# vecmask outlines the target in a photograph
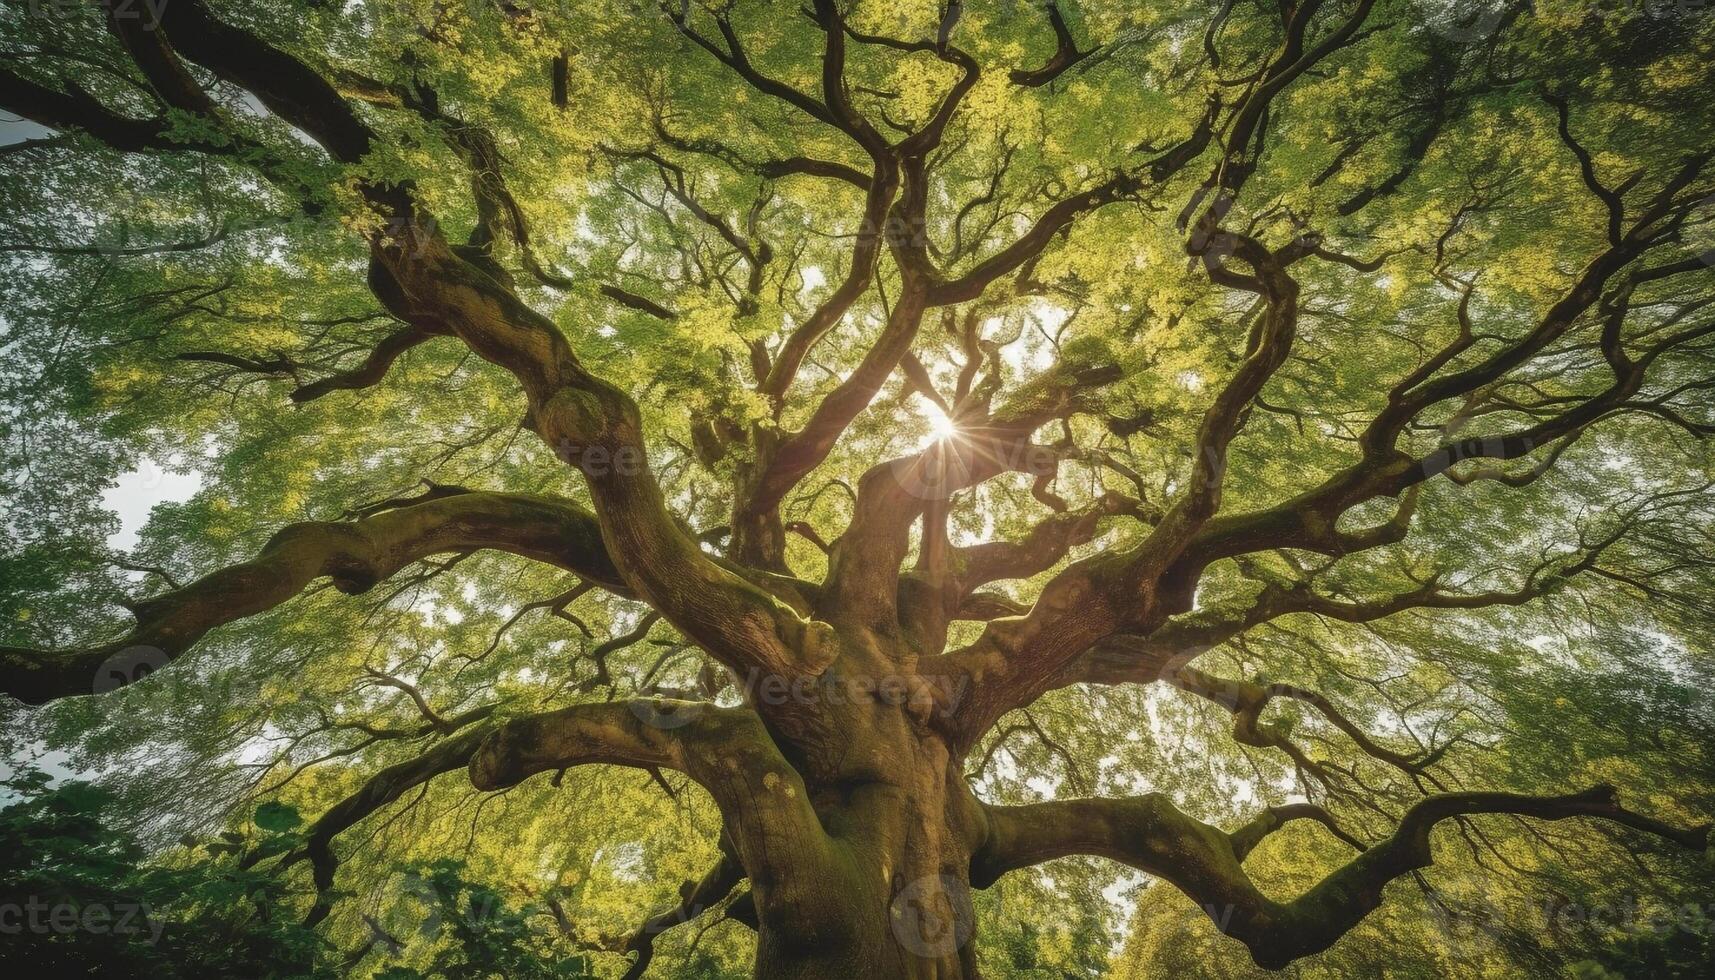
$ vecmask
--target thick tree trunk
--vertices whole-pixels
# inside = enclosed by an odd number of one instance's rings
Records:
[[[971,922],[968,888],[954,895],[922,887],[909,887],[890,900],[882,889],[866,889],[862,895],[852,894],[840,922],[840,941],[817,947],[762,925],[758,943],[755,975],[762,980],[822,980],[829,977],[906,978],[913,980],[957,980],[978,977],[971,944]]]
[[[754,879],[759,925],[756,975],[763,978],[833,977],[966,978],[978,976],[971,940],[975,926],[969,878],[972,856],[986,835],[986,820],[964,779],[963,765],[933,726],[933,712],[910,693],[922,681],[908,671],[878,677],[824,676],[806,713],[820,723],[779,741],[805,779],[805,786],[828,838],[830,855],[812,888],[794,887],[785,895]],[[752,694],[757,701],[767,701],[766,691]]]
[[[945,817],[907,805],[908,818],[892,824],[903,836],[888,834],[880,841],[855,842],[842,852],[840,865],[813,897],[815,906],[805,918],[799,910],[760,910],[756,976],[770,980],[782,978],[868,977],[937,980],[978,977],[972,944],[975,922],[968,879],[969,845]],[[855,812],[839,815],[842,820],[859,820]]]

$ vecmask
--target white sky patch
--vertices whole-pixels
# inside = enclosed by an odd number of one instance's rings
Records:
[[[433,626],[440,607],[436,601],[436,596],[431,590],[419,588],[415,590],[413,595],[407,607],[409,611],[419,616],[425,626]]]
[[[1031,377],[1052,367],[1059,357],[1049,338],[1056,336],[1071,314],[1069,310],[1039,298],[1033,301],[1024,315],[1031,320],[1017,334],[1017,338],[1002,348],[1001,358],[1014,375],[1021,377]],[[980,333],[985,339],[998,340],[1008,333],[1005,318],[991,317],[983,322]]]
[[[823,270],[818,266],[808,266],[801,270],[802,286],[799,293],[807,293],[823,286],[826,282],[826,276]]]
[[[39,139],[52,136],[55,131],[29,120],[7,116],[0,118],[0,146],[32,139]]]
[[[1055,335],[1071,316],[1071,311],[1055,303],[1037,296],[1031,300],[1029,308],[1031,314],[1049,335]]]
[[[243,765],[257,765],[269,762],[279,751],[278,743],[288,739],[287,734],[270,722],[264,724],[262,730],[239,746],[235,754],[236,761]]]
[[[0,781],[11,780],[26,766],[39,770],[49,777],[53,786],[67,779],[87,778],[88,772],[73,768],[70,754],[62,750],[48,750],[44,741],[32,740],[26,743],[11,745],[5,755],[0,755]],[[0,809],[18,801],[21,797],[10,790],[0,786]]]
[[[642,844],[635,842],[625,842],[598,852],[597,860],[605,862],[611,867],[614,876],[623,881],[635,882],[643,880],[645,851]]]
[[[1102,896],[1116,916],[1119,926],[1115,931],[1115,938],[1112,951],[1117,952],[1129,936],[1131,916],[1135,910],[1135,902],[1130,900],[1130,893],[1150,883],[1154,879],[1138,871],[1127,869],[1102,890]]]
[[[248,112],[258,118],[274,118],[285,123],[288,134],[296,141],[306,146],[319,149],[320,145],[315,139],[298,127],[277,116],[253,93],[246,91],[241,93],[241,105]]]
[[[193,468],[186,468],[183,456],[176,455],[169,458],[165,466],[147,457],[140,460],[134,469],[118,477],[116,485],[102,493],[102,505],[120,518],[121,528],[106,539],[109,547],[128,551],[138,543],[140,531],[156,506],[165,503],[181,503],[191,498],[202,488],[204,481],[202,474]]]

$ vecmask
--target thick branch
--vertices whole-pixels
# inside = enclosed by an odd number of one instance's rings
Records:
[[[807,424],[779,447],[747,504],[757,511],[774,508],[789,490],[825,459],[852,420],[867,407],[909,349],[923,318],[923,289],[908,283],[904,294],[899,297],[879,337],[860,362],[840,384],[821,401]]]
[[[1230,835],[1185,815],[1161,794],[1124,799],[1083,799],[987,808],[991,837],[973,861],[972,883],[984,888],[1007,872],[1073,853],[1106,856],[1170,882],[1197,902],[1225,933],[1245,943],[1257,964],[1272,970],[1326,949],[1379,905],[1388,882],[1432,864],[1431,832],[1439,821],[1478,814],[1508,814],[1550,820],[1589,816],[1609,820],[1701,852],[1706,847],[1708,826],[1683,830],[1620,807],[1611,787],[1601,786],[1580,793],[1549,797],[1504,793],[1465,792],[1430,795],[1412,806],[1391,836],[1375,844],[1294,900],[1280,903],[1265,896],[1244,872],[1240,862],[1268,828],[1253,822]],[[1259,818],[1269,824],[1290,814]]]
[[[1553,591],[1575,577],[1594,568],[1602,553],[1621,538],[1631,525],[1629,521],[1613,533],[1591,543],[1577,554],[1536,567],[1517,588],[1472,592],[1449,591],[1441,587],[1439,575],[1414,589],[1351,600],[1335,599],[1317,592],[1310,581],[1269,582],[1252,600],[1218,603],[1168,621],[1148,634],[1121,633],[1105,637],[1065,666],[1051,686],[1055,688],[1080,683],[1120,684],[1154,682],[1171,673],[1174,666],[1184,663],[1263,624],[1292,614],[1308,614],[1355,624],[1369,623],[1412,610],[1470,610],[1522,605]]]
[[[1117,366],[1059,363],[1032,379],[993,412],[958,418],[959,434],[934,448],[872,466],[859,481],[855,513],[844,534],[833,545],[827,592],[835,605],[885,618],[892,616],[900,565],[909,547],[909,529],[931,504],[950,499],[953,494],[1006,472],[1025,471],[1039,476],[1051,471],[1059,456],[1053,448],[1034,445],[1029,437],[1046,422],[1089,409],[1098,390],[1120,378]]]
[[[818,894],[819,871],[837,858],[833,843],[820,824],[801,777],[782,756],[756,714],[748,709],[725,709],[705,702],[641,699],[628,702],[584,704],[507,721],[485,741],[470,763],[471,782],[485,791],[512,786],[534,774],[595,762],[683,771],[710,793],[722,815],[728,832],[760,904],[788,916],[805,913],[826,899]]]
[[[1055,514],[1038,523],[1019,539],[954,548],[952,562],[965,592],[998,580],[1028,578],[1049,569],[1063,559],[1072,547],[1088,543],[1094,538],[1099,522],[1106,517],[1131,511],[1136,502],[1120,494],[1108,493],[1082,509]]]
[[[339,591],[358,595],[412,562],[436,554],[492,547],[562,567],[623,593],[627,589],[603,547],[596,519],[570,502],[553,498],[469,491],[344,522],[311,522],[291,525],[276,533],[254,559],[216,571],[185,586],[141,601],[132,609],[138,623],[124,639],[82,650],[58,652],[0,649],[0,691],[31,704],[84,694],[140,679],[135,673],[159,667],[183,653],[215,627],[268,610],[296,596],[317,577],[328,576]],[[105,668],[121,672],[117,678],[99,676]],[[133,655],[107,663],[126,650]]]
[[[684,633],[724,663],[743,669],[759,666],[786,675],[819,670],[833,654],[824,628],[810,623],[735,572],[713,561],[675,520],[650,469],[638,406],[628,395],[585,370],[556,323],[527,305],[486,265],[471,262],[447,243],[432,219],[411,200],[408,186],[363,182],[359,189],[387,221],[372,237],[371,287],[389,311],[409,324],[433,316],[478,355],[509,370],[521,383],[529,404],[527,422],[550,446],[584,473],[593,495],[605,545],[628,586],[655,606]],[[370,148],[371,133],[332,85],[301,62],[246,31],[215,20],[199,0],[183,0],[162,14],[169,41],[180,54],[256,94],[273,111],[314,138],[342,163],[359,163]]]

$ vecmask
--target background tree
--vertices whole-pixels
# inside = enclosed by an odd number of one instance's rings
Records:
[[[516,972],[517,917],[466,922],[410,955],[378,914],[401,894],[386,861],[418,859],[458,909],[506,893],[592,968],[643,972],[661,935],[687,933],[673,970],[723,971],[746,927],[763,977],[1100,970],[1114,865],[1166,882],[1263,969],[1326,951],[1414,880],[1438,909],[1436,850],[1461,849],[1463,879],[1515,883],[1623,865],[1667,895],[1698,894],[1709,807],[1710,404],[1715,346],[1709,74],[1715,27],[1698,12],[1339,0],[1211,5],[857,4],[318,4],[176,0],[152,10],[112,1],[85,9],[9,7],[0,106],[37,126],[5,147],[7,516],[4,674],[21,750],[56,748],[127,795],[137,836],[161,841],[262,799],[311,816],[289,849],[252,840],[239,865],[304,876],[303,921],[353,951],[345,969],[463,971],[478,946]],[[114,549],[100,491],[141,458],[196,474],[201,490],[154,513],[135,549]],[[1026,910],[1069,904],[1081,914],[977,929],[1009,894]]]

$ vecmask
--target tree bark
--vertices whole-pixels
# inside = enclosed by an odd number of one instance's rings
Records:
[[[913,978],[977,977],[972,940],[975,927],[969,876],[973,851],[984,833],[979,807],[963,781],[961,761],[952,756],[939,736],[915,732],[910,724],[878,719],[870,729],[853,732],[855,765],[850,782],[836,778],[807,784],[836,856],[811,894],[813,906],[805,910],[760,907],[756,975],[763,978],[850,976]],[[878,778],[866,758],[892,761],[884,778]],[[906,711],[903,707],[877,704],[877,712]],[[792,923],[807,920],[806,932]]]
[[[651,700],[581,705],[505,722],[488,735],[469,763],[471,781],[482,790],[500,789],[539,773],[593,762],[681,770],[705,789],[721,812],[726,835],[749,883],[757,921],[756,975],[767,978],[846,976],[937,978],[975,976],[970,870],[988,835],[986,813],[965,782],[963,758],[953,751],[943,725],[957,692],[936,690],[937,680],[919,674],[902,639],[846,630],[840,666],[812,679],[771,674],[741,679],[748,706],[724,709],[705,702]]]

